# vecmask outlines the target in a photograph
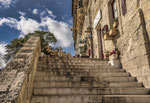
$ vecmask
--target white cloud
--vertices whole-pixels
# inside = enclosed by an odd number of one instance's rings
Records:
[[[6,48],[5,47],[7,44],[3,42],[1,42],[0,45],[0,69],[3,69],[6,65],[3,59],[3,58],[6,53]]]
[[[19,11],[19,13],[21,16],[25,16],[27,14],[24,12]]]
[[[0,18],[0,26],[4,26],[2,25],[5,24],[13,28],[17,26],[16,25],[17,20],[13,18]]]
[[[38,10],[36,9],[35,9],[31,12],[36,15],[37,13],[38,15]]]
[[[46,9],[50,17],[55,18],[57,17],[53,14],[53,12],[47,9]]]
[[[0,0],[0,4],[7,8],[9,7],[12,1],[13,0]]]
[[[19,0],[0,0],[0,7],[2,7],[9,8],[10,6],[11,5],[17,2]]]
[[[58,17],[52,13],[54,12],[52,12],[52,11],[47,9],[46,7],[45,10],[46,11],[42,11],[37,9],[35,9],[31,12],[36,15],[36,14],[40,14],[41,17],[45,17],[48,16],[54,18]]]
[[[1,42],[0,45],[0,53],[5,54],[6,48],[5,50],[5,45],[6,47],[7,43]]]
[[[0,19],[0,26],[4,26],[2,25],[5,24],[20,31],[21,31],[20,37],[21,37],[29,33],[33,33],[35,30],[39,30],[44,27],[48,28],[48,31],[52,32],[52,34],[53,32],[58,41],[56,45],[56,46],[67,47],[71,46],[71,45],[73,42],[72,36],[72,32],[70,30],[69,24],[68,24],[64,22],[55,20],[53,17],[45,16],[47,17],[41,17],[41,22],[37,22],[36,20],[29,18],[25,18],[23,15],[22,17],[21,15],[20,20],[17,20],[13,18],[4,18]]]
[[[48,30],[53,33],[54,33],[54,34],[58,41],[57,44],[57,46],[67,47],[71,46],[71,45],[73,41],[69,25],[67,23],[63,22],[60,21],[60,22],[48,17],[46,17],[42,19],[42,21],[41,25],[44,26],[48,27]]]
[[[21,16],[20,19],[20,21],[16,20],[18,19],[10,18],[4,18],[0,19],[0,26],[4,26],[2,25],[5,24],[11,27],[12,28],[14,28],[22,32],[20,33],[23,35],[30,33],[32,33],[36,30],[39,30],[40,26],[40,24],[36,21],[32,19],[26,18],[23,16]]]
[[[40,27],[39,23],[35,20],[23,17],[22,15],[20,18],[20,19],[21,20],[16,22],[17,26],[17,30],[19,30],[24,34],[33,33],[34,31],[39,29]]]

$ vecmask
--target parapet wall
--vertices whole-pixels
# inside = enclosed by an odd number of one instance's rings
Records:
[[[39,57],[41,51],[40,44],[40,38],[38,37],[33,36],[31,37],[30,37],[26,44],[22,47],[16,55],[7,65],[4,70],[0,72],[0,103],[29,103],[32,93],[34,79],[36,70]]]

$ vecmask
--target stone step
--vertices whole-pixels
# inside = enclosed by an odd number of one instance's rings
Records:
[[[69,96],[33,96],[31,102],[32,103],[103,103],[101,102],[102,100],[102,96],[98,95],[71,95]]]
[[[34,84],[34,88],[46,88],[50,87],[53,88],[51,87],[55,88],[53,87],[59,88],[59,87],[63,88],[67,88],[68,86],[68,88],[75,87],[94,87],[105,88],[103,87],[108,88],[113,88],[111,87],[116,88],[122,88],[120,87],[125,88],[130,88],[128,87],[132,88],[136,88],[140,87],[138,88],[142,87],[142,83],[136,82],[90,82],[92,83],[84,82],[60,82],[55,81],[51,82],[35,82]]]
[[[125,88],[134,88],[143,87],[143,84],[139,82],[110,82],[109,84],[108,82],[108,87],[109,87],[113,88],[111,87],[116,88],[122,88],[120,87]]]
[[[103,102],[101,103],[150,103],[150,95],[105,95],[101,98],[103,98]]]
[[[103,62],[107,62],[109,61],[100,60],[96,60],[82,59],[50,59],[44,58],[46,59],[39,59],[39,62],[94,62],[92,63],[96,62],[94,63]]]
[[[51,81],[53,82],[35,82],[34,84],[34,88],[73,88],[74,87],[75,88],[84,87],[88,88],[86,87],[97,87],[102,88],[103,87],[104,88],[107,84],[108,83],[101,82],[101,84],[94,82],[95,83],[81,82],[69,82],[65,81],[67,82],[63,82],[57,81],[59,82],[55,81]]]
[[[129,77],[130,75],[130,73],[128,73],[124,72],[126,73],[118,72],[119,73],[115,72],[113,73],[96,73],[92,76],[97,77]]]
[[[99,78],[99,80],[101,80],[109,82],[133,82],[137,81],[135,77],[118,77],[120,78],[116,77],[105,77],[103,78]]]
[[[53,62],[60,63],[58,62],[63,63],[61,62],[66,63],[85,63],[89,62],[94,63],[107,63],[109,61],[99,60],[80,60],[66,59],[40,59],[39,62]]]
[[[77,69],[69,68],[65,69],[67,68],[63,69],[65,68],[52,68],[54,69],[48,68],[37,68],[37,71],[48,71],[46,72],[52,71],[56,71],[65,72],[63,71],[68,72],[88,72],[92,73],[103,72],[127,72],[123,69],[113,69],[115,68],[111,69],[105,69],[107,68],[103,69],[105,68],[95,69],[81,69],[75,68]]]
[[[95,75],[101,73],[127,73],[125,71],[117,69],[119,70],[116,69],[115,71],[115,69],[111,70],[112,69],[107,70],[95,71],[97,72],[93,71],[79,71],[73,70],[69,70],[61,69],[63,70],[57,69],[45,69],[41,70],[43,69],[40,70],[38,69],[39,72],[45,72],[53,74],[59,74],[57,73],[62,74],[66,74],[66,73],[71,75],[74,74],[85,74],[90,75],[88,74],[93,75]]]
[[[33,96],[31,102],[32,103],[150,103],[150,95],[103,95],[105,96],[97,95],[69,95],[71,96],[66,95],[68,96]]]
[[[54,62],[48,62],[44,61],[42,62],[38,62],[39,65],[48,65],[46,64],[51,65],[93,65],[91,66],[96,65],[109,65],[109,63],[105,62],[56,62],[58,61]]]
[[[57,59],[49,60],[45,59],[41,59],[40,61],[39,59],[39,63],[45,63],[43,62],[54,63],[108,63],[108,61],[97,61],[91,60],[93,61],[89,60],[69,60]]]
[[[70,68],[73,69],[83,69],[87,70],[91,69],[89,70],[94,69],[94,70],[97,69],[119,69],[121,68],[117,68],[112,66],[64,66],[66,67],[62,66],[54,66],[42,65],[38,65],[38,68],[49,68],[50,69],[57,68],[70,69]]]
[[[117,72],[111,73],[96,73],[93,75],[90,74],[86,72],[84,73],[75,73],[71,72],[73,73],[69,72],[60,72],[56,73],[50,72],[42,72],[44,71],[40,72],[38,71],[37,70],[36,75],[42,76],[46,75],[44,76],[69,76],[67,77],[73,76],[77,76],[81,77],[84,76],[89,77],[87,76],[92,77],[90,76],[95,77],[128,77],[131,75],[128,73],[124,73],[120,72],[116,73]]]
[[[108,62],[104,61],[58,61],[56,62],[46,61],[50,64],[55,64],[53,63],[60,64],[88,64],[86,65],[95,64],[108,64]],[[38,62],[41,63],[43,62]]]
[[[93,81],[97,81],[112,82],[135,82],[136,80],[136,78],[134,77],[118,77],[120,78],[116,77],[102,77],[104,78],[100,77],[101,78],[95,77],[83,77],[85,76],[81,77],[71,76],[70,77],[62,76],[50,76],[40,75],[36,75],[35,80],[35,81],[39,82],[43,81],[47,82],[56,81],[64,82],[62,81],[70,81],[75,82],[76,81],[80,82],[83,81],[87,81],[88,79],[89,82]]]
[[[48,58],[48,60],[60,60],[73,61],[106,61],[104,59],[92,58],[50,58],[52,57]]]
[[[42,59],[55,60],[81,60],[94,61],[104,61],[104,59],[94,58],[67,58],[53,57],[47,56],[43,56],[38,59],[42,60],[40,59],[44,60]]]
[[[107,61],[102,60],[98,59],[80,58],[73,58],[69,59],[65,58],[52,58],[48,56],[43,56],[45,57],[40,57],[38,66],[34,82],[33,96],[32,97],[31,103],[150,103],[150,96],[146,96],[150,93],[150,89],[147,89],[143,87],[142,83],[137,82],[136,78],[132,77],[131,78],[129,73],[128,73],[123,69],[113,67],[108,64]]]
[[[68,77],[64,76],[50,76],[40,75],[36,75],[35,80],[37,82],[41,82],[42,81],[47,82],[56,81],[63,82],[67,81],[70,82],[68,81],[73,82],[78,81],[79,82],[84,80],[85,82],[85,80],[94,81],[98,81],[99,79],[98,78],[90,77],[80,77],[72,76]]]
[[[50,60],[44,59],[40,59],[39,62],[42,63],[47,63],[45,62],[51,63],[49,62],[54,63],[107,63],[109,61],[105,61],[99,60],[100,61],[88,60],[70,60],[56,59]]]
[[[107,63],[105,64],[45,64],[41,63],[43,64],[37,64],[40,66],[46,65],[50,67],[57,67],[55,66],[60,67],[76,67],[74,66],[80,67],[78,66],[85,67],[89,67],[87,66],[94,67],[104,67],[102,66],[110,67],[111,65]]]
[[[81,87],[79,88],[34,88],[33,93],[35,95],[76,95],[80,94],[81,95],[146,95],[150,93],[150,89],[142,88],[94,88],[88,87],[90,88],[84,88],[86,87],[82,88]]]
[[[90,65],[38,65],[38,67],[43,67],[56,68],[113,68],[109,65],[97,65],[99,66],[93,65],[94,66]]]

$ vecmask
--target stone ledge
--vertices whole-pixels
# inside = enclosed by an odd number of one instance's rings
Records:
[[[0,72],[0,103],[7,103],[11,102],[16,103],[25,103],[30,100],[32,92],[32,87],[37,65],[39,56],[41,51],[40,50],[40,38],[38,37],[33,36],[31,37],[30,37],[26,44],[21,48],[13,59],[9,62],[5,68],[5,69]],[[30,44],[32,43],[33,45]],[[30,45],[31,47],[28,46]]]

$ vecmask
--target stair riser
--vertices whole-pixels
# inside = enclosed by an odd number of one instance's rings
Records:
[[[82,72],[72,71],[71,72],[67,71],[61,71],[53,70],[47,71],[49,70],[44,71],[42,70],[37,72],[43,72],[48,73],[52,75],[60,75],[58,74],[63,75],[99,75],[107,73],[120,73],[124,74],[126,72],[114,71],[108,71],[94,72],[84,72],[86,71]]]
[[[38,66],[38,68],[47,68],[52,69],[59,68],[72,69],[77,69],[90,70],[104,69],[120,69],[118,68],[117,68],[109,66],[100,66],[102,67],[95,66],[97,67],[89,66],[85,67],[79,66],[64,66],[66,67],[62,66],[53,66],[41,65],[43,66]]]
[[[53,58],[55,59],[51,59],[47,58],[49,59],[45,58],[40,58],[39,60],[40,62],[43,61],[54,62],[58,61],[56,62],[106,62],[108,61],[100,60],[101,59],[96,60],[84,59],[63,59],[57,58],[59,59]]]
[[[75,87],[99,87],[104,88],[105,86],[105,84],[98,84],[94,83],[96,84],[84,83],[81,84],[77,83],[66,83],[62,82],[56,83],[57,82],[54,82],[50,83],[42,83],[44,84],[40,83],[35,83],[34,88],[49,88],[47,87],[54,88],[54,87],[58,88],[62,87],[63,89],[63,87],[67,88],[68,86],[68,88]]]
[[[103,99],[103,103],[150,103],[150,97],[104,97]]]
[[[86,72],[95,73],[100,72],[98,73],[103,72],[125,72],[125,70],[123,69],[115,69],[109,68],[111,69],[106,68],[102,68],[92,69],[84,69],[80,68],[82,69],[76,68],[64,68],[66,69],[62,68],[56,68],[44,67],[40,67],[42,68],[38,67],[37,69],[38,71],[42,71],[42,70],[47,72],[48,71],[60,71],[64,72],[62,71],[69,72]]]
[[[40,88],[55,87],[60,87],[58,88],[63,87],[67,87],[65,88],[70,87],[68,88],[73,87],[93,87],[108,88],[113,88],[111,87],[116,88],[122,88],[120,87],[125,88],[130,88],[128,87],[132,88],[136,88],[134,87],[138,88],[139,86],[139,88],[143,86],[142,85],[141,83],[128,82],[124,83],[102,83],[104,82],[100,83],[85,83],[87,82],[80,84],[82,83],[74,82],[75,83],[71,82],[73,83],[69,82],[35,82],[34,87],[35,88]]]
[[[95,59],[91,58],[93,59],[87,58],[71,58],[69,59],[65,58],[59,59],[61,58],[52,58],[54,59],[49,58],[47,59],[51,61],[56,60],[69,61],[89,61],[93,62],[100,61],[106,61],[102,59]]]
[[[81,82],[81,77],[69,77],[62,76],[58,77],[52,76],[36,76],[35,81],[42,81],[49,82],[53,81],[66,82],[64,81],[73,82]],[[82,77],[85,81],[87,78],[90,82],[90,80],[93,81],[99,81],[97,80],[99,79],[95,78],[90,77],[92,78],[88,77],[89,78],[83,77],[85,78]]]
[[[40,65],[37,67],[42,67],[55,68],[113,68],[108,65],[102,65],[98,66],[92,65],[94,66],[88,65],[46,65],[48,66],[44,65]]]
[[[39,88],[37,89],[38,88],[34,89],[34,95],[79,95],[77,94],[84,95],[99,95],[97,94],[102,95],[145,95],[149,93],[149,90],[145,89],[128,88],[119,89],[119,88],[108,89],[92,88],[47,88],[41,89]]]
[[[65,103],[150,103],[150,96],[143,96],[145,97],[141,96],[143,97],[136,96],[132,97],[133,96],[118,97],[120,96],[113,97],[97,96],[84,96],[80,95],[82,96],[54,96],[46,97],[40,96],[34,97],[32,98],[32,102],[30,103],[64,103],[65,100]]]
[[[102,99],[102,97],[100,96],[87,96],[89,95],[85,96],[79,95],[81,96],[59,96],[45,97],[40,96],[34,97],[32,98],[32,102],[30,103],[101,103]]]
[[[37,72],[36,75],[42,76],[46,75],[44,76],[65,76],[70,77],[71,76],[75,76],[84,77],[82,76],[90,77],[90,76],[102,78],[100,77],[129,77],[130,76],[129,73],[97,73],[93,75],[85,72],[86,73],[58,73],[60,72],[56,73],[52,73],[54,72],[49,73],[45,72]]]
[[[37,81],[41,82],[40,81],[50,82],[53,81],[58,81],[63,82],[67,81],[70,82],[68,81],[73,82],[81,82],[81,77],[69,77],[62,76],[58,77],[52,76],[39,76],[37,75],[35,79],[35,81],[39,82]],[[137,80],[135,78],[127,77],[120,77],[118,80],[118,77],[111,77],[99,78],[87,77],[89,78],[85,77],[82,77],[82,78],[86,80],[87,78],[90,82],[91,79],[91,81],[95,81],[100,82],[98,81],[111,82],[134,82]]]
[[[54,69],[48,68],[39,68],[36,70],[40,71],[44,71],[49,72],[54,71],[67,72],[86,72],[95,73],[108,72],[125,72],[125,70],[121,69],[93,69],[89,70],[81,69],[73,69],[69,68],[71,69],[57,68],[52,68]]]
[[[50,63],[68,63],[66,64],[71,63],[76,64],[77,63],[81,64],[84,63],[82,64],[87,63],[93,64],[91,63],[98,64],[108,63],[108,61],[86,61],[82,60],[84,61],[78,60],[75,61],[71,60],[40,60],[39,63],[47,63],[45,62]]]
[[[89,64],[87,65],[94,64],[107,64],[107,62],[101,61],[94,62],[88,61],[58,61],[60,60],[56,61],[58,60],[54,61],[48,61],[44,60],[46,61],[39,61],[39,64],[45,64],[43,63],[47,64],[45,63],[52,64],[60,64],[58,63],[63,64],[61,63],[70,64]]]

